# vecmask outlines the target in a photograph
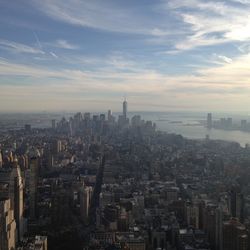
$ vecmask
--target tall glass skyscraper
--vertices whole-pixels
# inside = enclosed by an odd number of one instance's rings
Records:
[[[126,98],[123,103],[123,115],[126,120],[127,117],[127,103]]]

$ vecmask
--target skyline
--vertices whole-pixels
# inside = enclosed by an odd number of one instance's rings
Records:
[[[248,112],[250,88],[250,45],[249,20],[250,0],[213,1],[191,0],[187,1],[173,0],[175,1],[159,0],[153,2],[148,0],[134,1],[82,1],[78,0],[70,1],[43,1],[33,0],[29,2],[22,0],[1,3],[0,18],[0,112],[19,111],[67,111],[83,109],[94,111],[111,109],[115,111],[121,110],[119,104],[124,94],[128,97],[130,111],[169,111],[173,110],[204,111]]]

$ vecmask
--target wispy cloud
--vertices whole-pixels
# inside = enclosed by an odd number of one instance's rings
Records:
[[[52,2],[48,0],[41,1],[33,0],[33,4],[49,16],[54,19],[69,23],[69,24],[114,32],[122,32],[136,34],[146,35],[152,38],[155,42],[159,41],[163,44],[170,44],[179,51],[184,50],[188,50],[202,46],[210,46],[235,41],[243,42],[250,39],[250,33],[248,32],[250,28],[250,5],[249,1],[241,0],[220,1],[210,0],[206,1],[202,0],[178,0],[172,1],[162,0],[160,5],[157,1],[149,7],[150,14],[147,15],[136,8],[121,7],[113,1],[103,1],[99,0],[85,1],[76,0],[74,1],[56,0]],[[75,47],[70,45],[65,40],[58,40],[58,45],[65,48],[72,49]]]
[[[79,105],[83,100],[94,100],[113,101],[125,93],[132,97],[138,97],[133,101],[142,107],[151,98],[152,106],[158,107],[163,104],[178,107],[183,107],[187,104],[194,108],[203,105],[220,105],[229,108],[236,106],[244,108],[250,105],[250,84],[250,57],[249,53],[250,27],[250,2],[246,0],[215,1],[211,0],[168,0],[140,1],[93,0],[89,1],[73,0],[33,0],[26,4],[29,8],[31,3],[35,14],[39,12],[39,18],[37,22],[35,16],[25,12],[19,14],[24,21],[33,21],[47,27],[39,32],[40,41],[35,32],[32,45],[25,36],[18,42],[20,37],[16,37],[15,41],[0,40],[0,49],[4,58],[0,58],[0,89],[1,109],[3,103],[8,106],[15,100],[19,101],[29,99],[31,103],[38,103],[42,107],[42,103],[51,104],[56,100],[61,106],[64,100],[70,107]],[[15,2],[12,7],[21,12],[26,6],[21,10]],[[30,34],[31,27],[23,32]],[[23,53],[22,57],[14,53]],[[1,37],[8,37],[8,32]],[[104,41],[100,41],[100,37],[104,37]],[[201,49],[206,46],[210,48]]]
[[[248,32],[250,28],[250,14],[249,16],[250,5],[250,1],[234,1],[242,3],[240,5],[236,5],[229,1],[224,2],[208,0],[209,1],[195,0],[177,0],[175,1],[167,1],[165,7],[167,11],[171,10],[175,12],[175,14],[181,18],[183,22],[187,25],[187,29],[190,31],[190,35],[186,36],[182,41],[176,43],[175,47],[180,50],[186,50],[202,46],[209,46],[237,41],[242,42],[246,41],[250,39],[250,33]]]
[[[18,100],[31,96],[35,98],[34,100],[29,99],[30,102],[34,103],[34,107],[42,107],[45,96],[48,101],[46,104],[51,104],[58,98],[58,103],[62,104],[61,98],[68,103],[68,108],[76,107],[82,102],[87,102],[90,97],[100,101],[101,96],[105,99],[107,104],[110,104],[110,96],[113,96],[112,101],[123,93],[127,93],[138,104],[134,107],[139,107],[148,102],[148,98],[152,97],[152,102],[153,106],[166,105],[166,101],[177,107],[181,107],[188,103],[193,108],[210,105],[210,106],[217,105],[217,107],[239,107],[243,109],[245,104],[249,102],[250,87],[249,85],[250,75],[249,71],[250,59],[250,54],[243,55],[233,60],[221,55],[216,55],[217,60],[220,60],[220,64],[206,68],[197,70],[195,74],[188,74],[177,76],[172,76],[155,71],[145,70],[126,72],[117,71],[120,67],[115,68],[111,65],[106,65],[105,70],[100,69],[94,72],[83,70],[74,70],[65,68],[58,70],[36,66],[22,65],[10,62],[3,59],[0,60],[0,78],[7,76],[11,79],[18,76],[26,77],[25,86],[20,81],[15,87],[10,84],[4,84],[4,80],[1,81],[1,89],[0,98],[10,104],[13,99]],[[13,92],[14,87],[18,91]],[[41,85],[41,82],[47,82]],[[223,99],[219,98],[223,95]]]
[[[48,0],[41,1],[33,0],[33,5],[38,9],[53,19],[68,23],[73,25],[91,28],[113,32],[124,33],[158,36],[169,36],[174,32],[169,29],[171,23],[164,23],[159,22],[157,12],[152,18],[134,7],[124,5],[121,7],[114,1],[104,1],[98,0],[86,1],[76,0],[72,1],[60,0],[56,0],[52,1]]]
[[[14,53],[20,53],[37,54],[45,54],[45,52],[43,50],[30,46],[20,43],[15,42],[2,39],[0,39],[0,48],[7,50]]]
[[[72,44],[66,40],[60,39],[58,40],[57,40],[53,43],[47,43],[50,45],[55,47],[64,49],[75,50],[79,48],[80,47],[74,44]]]
[[[57,59],[59,57],[53,52],[49,52],[51,56]]]
[[[214,53],[212,57],[212,60],[208,61],[210,60],[207,61],[211,63],[224,65],[225,64],[229,64],[233,62],[233,59],[228,57],[227,56]]]

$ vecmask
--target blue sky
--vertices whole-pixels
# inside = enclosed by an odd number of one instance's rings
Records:
[[[204,111],[234,111],[248,112],[250,101],[250,0],[229,0],[225,1],[199,0],[54,0],[15,0],[11,1],[4,0],[0,2],[0,111],[42,111],[79,110],[104,111],[110,108],[115,111],[119,110],[123,95],[127,96],[130,110],[156,111],[175,110]]]

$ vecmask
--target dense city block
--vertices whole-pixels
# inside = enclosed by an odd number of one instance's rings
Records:
[[[156,250],[250,250],[250,187],[249,183],[250,173],[250,150],[247,146],[243,148],[237,143],[206,139],[202,140],[190,140],[178,135],[158,131],[152,121],[143,121],[140,115],[136,115],[129,119],[127,115],[127,102],[123,101],[123,114],[116,118],[109,109],[107,114],[78,113],[69,119],[53,120],[50,128],[33,128],[28,124],[22,129],[8,131],[0,136],[0,250],[15,249],[23,250],[34,249],[80,249],[90,250],[100,249]]]

